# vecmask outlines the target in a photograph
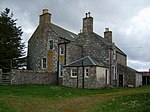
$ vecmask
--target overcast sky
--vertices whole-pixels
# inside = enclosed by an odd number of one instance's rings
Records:
[[[4,11],[5,8],[9,8],[14,14],[14,19],[18,19],[17,24],[18,26],[22,26],[23,34],[23,41],[27,43],[32,34],[35,30],[39,23],[39,15],[42,14],[42,10],[47,8],[52,15],[52,22],[58,25],[75,33],[79,33],[79,32],[82,27],[82,19],[85,15],[86,12],[91,12],[91,16],[93,16],[94,20],[94,32],[95,32],[102,36],[105,28],[110,28],[113,34],[113,40],[118,47],[127,54],[128,58],[128,66],[140,71],[147,71],[150,67],[150,0],[25,0],[0,0],[0,12]]]

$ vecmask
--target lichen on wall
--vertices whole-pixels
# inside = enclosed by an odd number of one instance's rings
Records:
[[[48,72],[52,72],[53,70],[53,51],[51,50],[49,50],[47,54],[47,62],[48,60],[47,64],[47,68]]]

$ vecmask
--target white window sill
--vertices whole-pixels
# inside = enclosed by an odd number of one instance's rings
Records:
[[[71,78],[77,78],[77,76],[71,76]]]
[[[85,76],[85,78],[89,78],[89,76]]]

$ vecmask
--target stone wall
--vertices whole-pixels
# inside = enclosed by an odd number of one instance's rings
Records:
[[[68,44],[67,43],[66,55],[67,61],[66,59],[67,64],[80,58],[82,58],[82,50],[81,46],[78,46],[78,43],[72,42]]]
[[[104,73],[105,71],[105,69],[100,69],[104,71],[100,73],[96,73],[98,72],[97,70],[99,69],[96,69],[101,67],[88,67],[89,71],[89,77],[85,77],[84,80],[84,88],[102,88],[106,86],[107,85],[106,82],[106,78]],[[69,87],[73,87],[77,88],[75,87],[82,88],[83,86],[83,80],[82,67],[78,67],[78,78],[76,77],[71,77],[71,76],[70,72],[72,68],[77,69],[77,67],[66,67],[64,68],[63,83],[61,83],[65,86]]]
[[[98,62],[109,63],[109,50],[107,45],[103,42],[101,38],[103,37],[99,37],[97,34],[93,33],[90,33],[86,35],[87,34],[81,33],[80,35],[79,33],[79,37],[76,41],[77,44],[78,42],[78,44],[83,46],[83,52],[84,56],[89,56],[97,60]]]
[[[35,71],[37,72],[30,70],[12,70],[11,73],[11,84],[48,84],[53,85],[57,83],[57,75],[53,73],[44,72],[40,71]]]
[[[127,66],[127,64],[126,57],[123,55],[119,53],[117,53],[117,63],[122,65]]]
[[[48,25],[39,25],[36,30],[33,34],[28,43],[28,67],[26,67],[30,70],[40,70],[44,69],[42,67],[42,58],[46,58],[47,60],[47,66],[45,70],[45,71],[52,72],[58,71],[57,70],[57,64],[58,48],[57,44],[58,42],[58,38],[56,34],[52,29],[50,26],[50,24],[46,24]],[[53,49],[49,49],[49,40],[53,40],[54,44],[53,47],[54,47]]]
[[[117,67],[118,65],[118,75],[121,74],[123,74],[123,86],[133,85],[135,88],[136,82],[136,71],[128,67],[124,66],[118,64]]]

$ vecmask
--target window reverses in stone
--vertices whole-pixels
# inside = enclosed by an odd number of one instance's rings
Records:
[[[89,77],[89,69],[87,68],[85,68],[85,77]]]
[[[42,61],[42,68],[46,68],[46,58],[43,58]]]
[[[114,48],[113,53],[113,58],[115,61],[116,57],[116,50]]]
[[[64,55],[64,48],[62,47],[60,47],[60,55]]]
[[[117,68],[115,67],[113,67],[114,77],[115,80],[117,78],[116,74],[117,76]]]
[[[50,39],[49,42],[49,49],[53,49],[53,45],[54,43],[52,39]]]
[[[71,77],[77,77],[77,69],[71,69]]]

